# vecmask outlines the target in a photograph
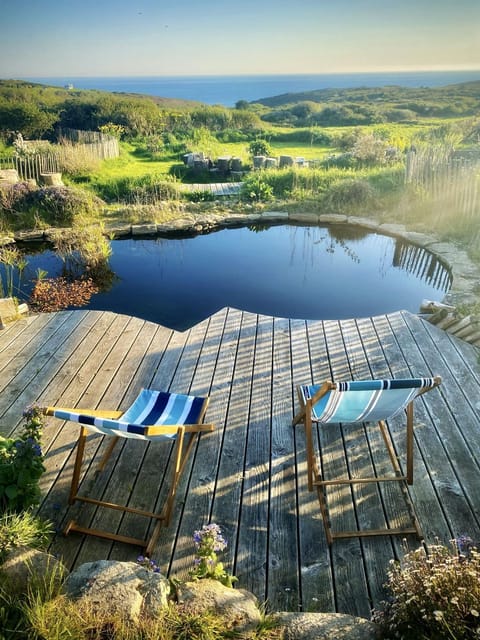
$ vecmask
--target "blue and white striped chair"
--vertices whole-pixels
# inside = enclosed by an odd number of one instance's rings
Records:
[[[420,395],[438,386],[441,382],[441,377],[437,376],[432,378],[423,378],[352,381],[335,383],[328,381],[320,385],[301,385],[297,387],[300,406],[300,411],[293,420],[293,424],[303,423],[305,427],[308,483],[308,488],[311,492],[315,487],[317,491],[328,544],[332,543],[333,539],[382,535],[404,535],[413,533],[422,538],[421,530],[413,509],[406,486],[413,483],[413,400]],[[378,422],[394,471],[394,475],[363,477],[352,477],[333,479],[325,479],[321,473],[314,447],[312,424],[324,427],[333,424],[359,423]],[[333,531],[331,524],[327,498],[327,487],[334,485],[393,481],[401,481],[412,521],[412,526],[397,528],[390,527],[364,530],[344,531]],[[403,411],[406,413],[406,474],[402,473],[385,421],[397,415]]]
[[[64,532],[76,531],[87,534],[140,546],[145,550],[146,555],[150,555],[158,539],[161,527],[169,524],[178,483],[186,462],[195,442],[201,433],[214,430],[214,424],[202,424],[209,402],[207,398],[143,389],[129,408],[125,411],[71,409],[58,407],[44,407],[44,414],[64,420],[77,422],[81,425],[69,499],[70,504],[79,501],[151,518],[157,521],[149,538],[144,540],[78,525],[73,519],[68,524]],[[78,491],[87,435],[89,431],[113,437],[99,464],[97,471],[103,470],[117,442],[122,438],[152,441],[168,440],[173,446],[173,462],[168,493],[161,512],[157,513],[104,501],[84,495],[79,495]]]

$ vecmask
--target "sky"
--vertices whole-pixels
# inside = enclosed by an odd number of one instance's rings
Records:
[[[189,75],[285,74],[343,73],[365,71],[480,69],[480,0],[0,0],[0,78],[43,77]]]

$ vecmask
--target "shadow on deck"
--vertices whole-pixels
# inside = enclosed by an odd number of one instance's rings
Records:
[[[24,407],[31,403],[98,408],[125,408],[141,387],[163,388],[212,397],[206,420],[217,424],[215,432],[202,436],[181,481],[171,525],[164,530],[153,556],[163,572],[184,578],[193,565],[192,533],[207,522],[218,522],[229,544],[223,559],[242,587],[250,590],[273,610],[335,611],[369,617],[371,608],[382,600],[388,562],[402,554],[402,540],[391,537],[337,541],[331,549],[326,544],[316,496],[307,492],[303,429],[290,427],[296,408],[295,386],[300,382],[347,379],[442,375],[442,387],[415,402],[415,480],[410,492],[427,541],[447,541],[463,533],[480,540],[479,444],[480,372],[477,349],[406,312],[356,320],[314,321],[279,319],[226,309],[181,334],[150,322],[108,312],[79,311],[37,315],[18,322],[0,332],[0,423],[5,434],[19,426]],[[139,507],[152,507],[162,494],[162,462],[167,454],[158,446],[132,441],[105,473],[114,475],[104,497],[124,498]],[[39,513],[61,527],[78,507],[67,508],[68,485],[73,463],[72,447],[77,435],[77,426],[50,418],[45,428],[46,472],[41,480],[44,499]],[[63,557],[68,567],[99,559],[136,560],[137,548],[76,534],[65,537],[59,533],[52,542],[51,551]],[[340,497],[337,507],[341,517],[370,521],[397,516],[388,489],[383,493],[373,490]],[[377,462],[377,437],[352,428],[343,441],[333,430],[329,435],[329,451],[348,456],[359,469]],[[133,535],[142,534],[143,521],[117,512],[97,514],[91,505],[82,506],[82,520]],[[389,425],[400,460],[404,464],[404,423],[400,418]],[[92,435],[88,441],[88,460],[102,444],[102,438]],[[357,446],[368,437],[370,456]],[[406,544],[419,546],[414,538]]]

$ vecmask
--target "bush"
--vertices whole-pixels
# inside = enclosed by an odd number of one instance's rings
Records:
[[[450,548],[442,545],[432,545],[406,553],[402,561],[393,563],[389,572],[387,585],[392,597],[391,601],[385,604],[384,610],[374,612],[374,620],[380,624],[384,638],[401,638],[405,640],[429,639],[434,640],[472,640],[480,636],[480,555],[469,538],[463,537],[454,542]]]
[[[30,192],[28,199],[25,204],[31,209],[35,209],[38,214],[43,214],[49,223],[60,226],[72,226],[76,217],[97,215],[101,212],[102,201],[83,190],[69,187],[64,187],[48,186]]]
[[[255,156],[271,156],[271,150],[269,144],[264,140],[258,139],[251,142],[248,149],[250,155]]]
[[[242,186],[241,194],[241,198],[248,201],[260,202],[264,202],[273,200],[273,189],[264,178],[263,175],[255,174],[247,177]]]
[[[120,202],[136,204],[154,204],[161,201],[178,198],[178,191],[175,182],[162,174],[145,174],[147,175],[136,177],[129,177],[113,178],[102,183],[98,182],[94,185],[94,189],[99,196],[109,202]]]
[[[38,504],[40,497],[39,480],[45,469],[43,462],[43,456],[41,448],[41,438],[43,423],[43,417],[41,411],[34,406],[25,411],[24,416],[25,420],[22,431],[18,437],[12,438],[5,438],[0,436],[0,513],[15,512],[20,512]]]
[[[215,200],[215,195],[212,191],[206,190],[194,190],[185,194],[186,199],[191,202],[211,202]]]
[[[326,192],[322,199],[322,203],[326,209],[336,213],[348,213],[356,211],[360,208],[376,208],[376,194],[374,189],[367,180],[361,179],[346,179],[332,185]]]
[[[67,230],[55,231],[51,234],[55,249],[65,265],[65,272],[71,278],[75,279],[83,277],[87,274],[95,280],[97,275],[103,276],[108,268],[108,261],[112,252],[111,246],[104,234],[104,229],[102,224],[90,225],[87,220],[79,219],[73,227]]]

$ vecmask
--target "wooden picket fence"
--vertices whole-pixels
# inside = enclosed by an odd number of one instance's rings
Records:
[[[97,132],[73,130],[69,129],[59,131],[59,144],[52,151],[13,156],[9,158],[0,158],[0,169],[15,169],[22,181],[33,180],[38,182],[42,173],[60,173],[65,170],[74,153],[76,163],[98,161],[118,157],[120,153],[119,143],[116,138]]]
[[[446,202],[459,214],[469,218],[480,214],[480,190],[479,186],[480,164],[464,158],[455,159],[449,158],[447,154],[431,149],[427,149],[419,152],[411,151],[407,153],[406,162],[405,181],[419,186],[430,196],[435,200]]]

